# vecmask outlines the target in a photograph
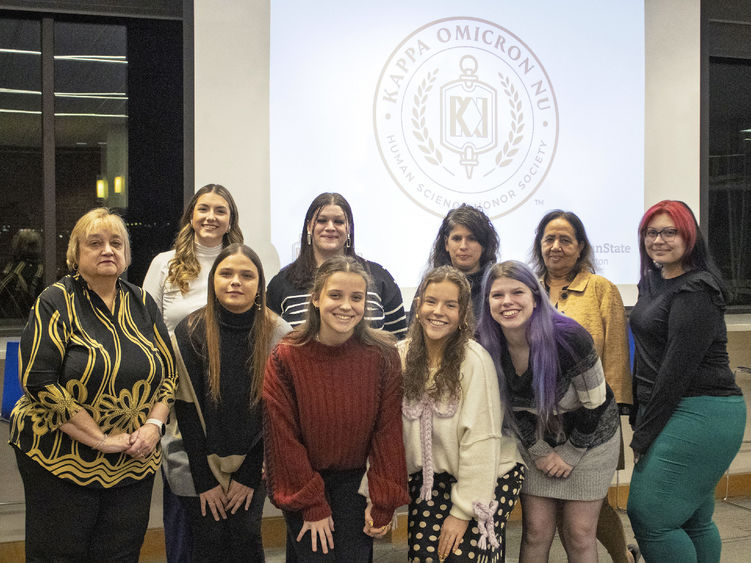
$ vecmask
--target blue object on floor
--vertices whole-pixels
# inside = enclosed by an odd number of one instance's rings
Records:
[[[6,352],[4,373],[1,416],[3,420],[8,420],[11,412],[18,399],[22,396],[23,392],[20,381],[18,356],[19,352],[19,341],[8,341],[6,347]]]

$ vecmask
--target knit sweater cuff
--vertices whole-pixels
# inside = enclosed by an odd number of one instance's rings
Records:
[[[464,510],[456,504],[454,504],[450,510],[449,514],[454,517],[463,520],[470,520],[475,517],[474,511],[470,513]]]
[[[373,527],[378,528],[382,527],[386,525],[390,522],[393,515],[393,510],[388,509],[375,506],[371,506],[371,515],[373,522]]]
[[[331,516],[332,514],[330,507],[325,501],[324,503],[313,505],[302,510],[303,520],[313,522],[322,520]]]
[[[569,441],[564,442],[566,443],[560,445],[555,448],[555,452],[560,456],[562,460],[573,467],[577,465],[580,460],[586,452],[586,448],[577,448]]]
[[[532,457],[536,459],[544,457],[548,455],[554,451],[552,447],[548,443],[543,440],[539,440],[528,448],[529,453]]]

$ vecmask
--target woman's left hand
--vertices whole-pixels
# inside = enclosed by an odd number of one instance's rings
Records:
[[[556,452],[552,452],[544,457],[535,460],[535,466],[549,477],[556,478],[567,478],[573,469],[573,466],[567,464]]]
[[[226,509],[232,512],[230,514],[235,514],[239,508],[243,506],[246,511],[249,510],[254,493],[254,489],[244,485],[236,481],[232,480],[229,485],[227,493]]]
[[[161,437],[161,430],[155,425],[147,422],[131,434],[131,447],[125,453],[135,458],[139,458],[143,459],[152,454]]]
[[[444,560],[458,548],[467,529],[469,521],[457,518],[450,514],[445,520],[442,526],[438,546],[438,554],[440,560]]]
[[[365,512],[365,524],[363,530],[364,533],[369,536],[375,538],[382,538],[388,533],[391,528],[392,522],[390,522],[380,528],[374,527],[374,524],[371,513],[372,504],[368,501]]]

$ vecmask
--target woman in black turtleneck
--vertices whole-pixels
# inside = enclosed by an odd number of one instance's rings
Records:
[[[209,274],[207,305],[185,318],[175,329],[176,349],[179,353],[180,387],[175,409],[190,464],[191,472],[198,497],[179,497],[188,512],[193,536],[193,554],[196,560],[264,561],[260,527],[265,494],[261,481],[263,450],[260,398],[265,362],[270,349],[289,329],[289,325],[266,308],[265,282],[262,264],[254,251],[242,244],[230,244],[218,255]]]
[[[433,246],[429,261],[431,269],[444,265],[451,265],[463,273],[470,283],[471,289],[472,306],[475,320],[479,320],[479,315],[482,308],[482,279],[487,267],[498,261],[499,237],[491,221],[481,209],[463,204],[448,213],[443,220]]]

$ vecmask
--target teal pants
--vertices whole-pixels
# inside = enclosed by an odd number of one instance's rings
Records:
[[[739,450],[743,437],[746,415],[745,401],[742,396],[722,397],[701,396],[682,399],[669,421],[647,452],[636,464],[631,482],[628,504],[628,513],[634,533],[646,562],[665,562],[669,561],[713,563],[720,561],[721,539],[713,519],[715,487]]]

